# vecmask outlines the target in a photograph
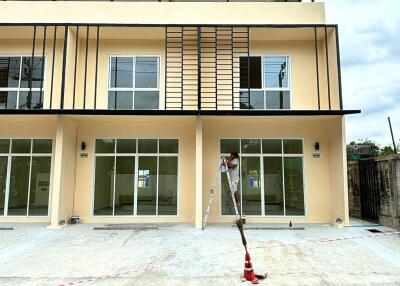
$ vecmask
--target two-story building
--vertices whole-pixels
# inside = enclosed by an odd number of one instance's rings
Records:
[[[73,215],[79,216],[82,223],[112,223],[187,222],[199,228],[208,202],[209,189],[213,186],[221,157],[237,151],[240,156],[240,173],[241,207],[249,222],[333,223],[338,217],[348,224],[345,145],[345,115],[360,111],[343,109],[341,86],[338,26],[325,23],[324,4],[298,1],[226,2],[50,1],[1,1],[0,6],[0,222],[47,222],[54,228]],[[209,222],[232,222],[233,211],[227,181],[223,176],[210,212]]]

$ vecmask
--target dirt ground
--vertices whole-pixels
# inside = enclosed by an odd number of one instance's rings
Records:
[[[57,230],[46,229],[45,224],[0,224],[0,228],[12,226],[14,230],[0,230],[0,285],[247,285],[239,280],[244,268],[244,252],[238,230],[231,225],[211,225],[203,231],[194,229],[192,225],[180,224],[148,225],[124,225],[118,229],[108,229],[94,230],[94,225],[83,224],[70,226]],[[269,272],[268,278],[259,283],[263,285],[400,285],[400,235],[393,229],[352,220],[353,226],[339,229],[332,226],[316,224],[293,225],[301,229],[289,230],[284,225],[247,225],[245,231],[254,268],[257,273]],[[377,229],[379,233],[372,233],[367,229]],[[272,226],[278,230],[271,230]]]

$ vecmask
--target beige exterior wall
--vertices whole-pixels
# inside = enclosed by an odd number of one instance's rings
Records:
[[[304,140],[304,174],[306,215],[301,217],[248,217],[248,222],[279,222],[332,223],[339,217],[348,223],[347,205],[345,153],[343,148],[344,128],[344,121],[341,116],[319,117],[271,117],[265,118],[243,117],[203,117],[196,120],[196,117],[116,117],[98,116],[89,118],[84,116],[18,117],[10,118],[3,115],[1,129],[2,138],[55,138],[54,149],[50,216],[42,218],[10,217],[0,217],[0,222],[9,221],[33,222],[40,221],[52,222],[55,227],[60,219],[65,219],[72,215],[78,215],[83,223],[154,222],[188,222],[200,227],[202,218],[207,207],[209,191],[215,180],[215,171],[218,165],[220,150],[220,138],[300,138]],[[178,215],[166,217],[159,216],[137,217],[97,217],[92,215],[94,187],[94,142],[95,138],[178,138],[180,143],[178,175]],[[218,187],[209,217],[209,222],[231,222],[233,217],[220,215],[220,187]],[[81,159],[79,147],[81,142],[86,142],[88,157]],[[320,142],[320,158],[313,158],[314,142]],[[195,180],[200,176],[202,181]]]
[[[234,3],[218,3],[202,2],[196,3],[174,2],[170,3],[166,2],[113,2],[58,2],[45,1],[37,3],[33,1],[11,1],[0,4],[0,22],[19,23],[23,22],[28,23],[40,22],[45,23],[124,23],[147,24],[230,24],[234,23],[241,24],[263,24],[267,22],[273,24],[291,24],[309,23],[316,24],[325,22],[324,3],[248,3],[244,2]]]

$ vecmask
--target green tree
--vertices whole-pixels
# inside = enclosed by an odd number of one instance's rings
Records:
[[[382,149],[381,147],[380,154],[378,155],[383,156],[394,154],[394,150],[392,146],[388,145],[389,146],[384,146]]]

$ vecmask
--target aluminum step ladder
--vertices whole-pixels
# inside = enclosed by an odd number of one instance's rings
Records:
[[[219,182],[220,182],[221,175],[222,173],[226,173],[229,186],[233,203],[235,211],[235,214],[237,219],[241,219],[241,216],[239,212],[232,187],[230,176],[227,164],[228,163],[224,162],[218,166],[218,168],[216,178],[214,184],[210,190],[208,206],[205,214],[202,226],[203,231],[204,230],[207,224],[208,217],[209,213],[215,193],[217,187]]]

